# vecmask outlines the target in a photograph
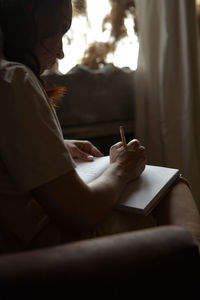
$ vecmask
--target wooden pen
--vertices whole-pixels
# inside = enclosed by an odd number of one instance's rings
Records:
[[[120,126],[120,133],[122,142],[124,147],[127,147],[126,141],[124,133],[124,127],[122,126]]]

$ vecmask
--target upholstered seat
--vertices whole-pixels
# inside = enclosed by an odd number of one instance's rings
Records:
[[[22,253],[0,256],[0,294],[9,297],[5,299],[13,299],[12,296],[19,297],[23,297],[27,299],[47,299],[51,298],[58,299],[63,299],[64,295],[68,299],[79,299],[85,296],[90,299],[137,299],[134,297],[141,297],[138,299],[147,299],[147,297],[153,299],[197,299],[195,296],[199,288],[199,278],[200,262],[198,250],[192,239],[190,234],[182,228],[171,226],[167,226],[120,234],[88,240],[83,240],[78,242]]]

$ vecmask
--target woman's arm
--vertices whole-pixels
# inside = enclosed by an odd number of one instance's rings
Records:
[[[140,176],[144,169],[146,160],[144,147],[141,147],[138,141],[134,140],[129,143],[125,149],[120,142],[112,147],[111,146],[110,155],[111,163],[107,169],[99,178],[87,185],[81,179],[74,169],[65,175],[58,178],[34,190],[33,192],[36,198],[50,216],[53,219],[65,230],[74,235],[77,234],[79,235],[90,229],[105,218],[108,213],[110,212],[117,201],[125,186],[128,182],[135,179]]]

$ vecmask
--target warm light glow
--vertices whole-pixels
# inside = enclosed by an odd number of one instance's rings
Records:
[[[89,44],[94,42],[95,40],[99,42],[105,42],[108,40],[110,31],[108,29],[104,32],[102,32],[102,21],[106,15],[110,12],[111,7],[109,1],[107,0],[100,0],[102,1],[94,0],[87,0],[88,10],[88,18],[91,26],[91,30],[88,30],[87,37],[88,35],[88,42]]]
[[[82,16],[74,17],[73,19],[71,28],[63,39],[63,49],[65,54],[65,58],[59,61],[59,71],[63,73],[67,72],[76,65],[80,63],[80,61],[84,54],[85,50],[87,46],[95,41],[102,42],[107,42],[110,36],[110,32],[111,26],[107,25],[106,29],[103,33],[101,27],[103,18],[109,13],[111,8],[109,0],[87,0],[88,14],[88,19]],[[134,70],[137,68],[139,45],[137,37],[135,34],[134,29],[133,17],[131,16],[125,20],[125,25],[128,32],[128,36],[119,41],[117,48],[114,54],[109,54],[107,58],[107,63],[112,63],[118,67],[128,67]],[[72,44],[69,44],[68,37],[70,38]]]

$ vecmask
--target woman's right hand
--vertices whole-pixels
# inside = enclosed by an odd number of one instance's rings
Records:
[[[137,179],[142,173],[144,171],[146,162],[146,154],[145,149],[140,143],[138,140],[134,139],[128,143],[126,147],[125,148],[121,142],[113,145],[110,149],[110,163],[113,164],[113,163],[117,164],[117,168],[119,172],[120,176],[122,176],[124,180],[128,183],[129,181]]]

